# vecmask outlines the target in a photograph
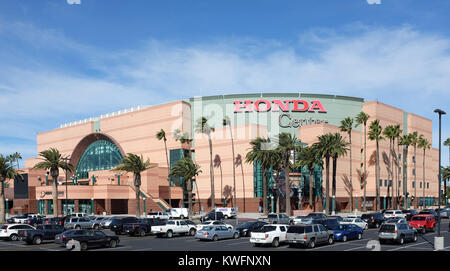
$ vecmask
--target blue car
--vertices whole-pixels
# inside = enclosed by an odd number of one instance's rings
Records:
[[[348,240],[354,239],[358,239],[358,240],[362,239],[363,229],[360,227],[356,225],[352,224],[341,224],[343,225],[339,225],[335,230],[334,228],[334,239],[340,241],[346,242]]]
[[[228,239],[232,238],[236,239],[240,237],[239,231],[238,230],[230,229],[225,226],[207,226],[197,232],[195,236],[196,239],[205,240],[211,240],[216,241],[220,239]]]

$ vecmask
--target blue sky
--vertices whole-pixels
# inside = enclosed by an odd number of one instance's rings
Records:
[[[450,0],[421,1],[417,0],[381,0],[379,4],[368,4],[369,0],[278,0],[239,0],[174,0],[162,1],[140,0],[0,0],[0,153],[21,152],[25,158],[36,156],[36,133],[57,128],[61,124],[140,105],[152,105],[194,96],[259,92],[289,92],[326,93],[362,97],[368,100],[378,100],[436,121],[435,108],[441,108],[449,113],[450,95]],[[450,137],[448,114],[443,121],[443,139]],[[433,146],[437,147],[437,121],[433,125]],[[448,151],[444,147],[443,164],[448,166]]]

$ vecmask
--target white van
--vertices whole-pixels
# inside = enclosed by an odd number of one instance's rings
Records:
[[[224,216],[225,219],[232,218],[233,218],[237,215],[236,214],[235,208],[216,208],[216,212],[222,212]]]
[[[182,219],[187,218],[189,217],[188,208],[172,208],[168,210],[169,215],[170,213],[170,218],[173,219],[177,218]]]

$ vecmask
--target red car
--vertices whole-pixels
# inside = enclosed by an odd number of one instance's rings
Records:
[[[428,231],[435,231],[435,222],[436,224],[435,218],[433,215],[429,215],[423,214],[421,215],[416,215],[412,217],[409,223],[410,226],[414,228],[423,233],[425,233]]]

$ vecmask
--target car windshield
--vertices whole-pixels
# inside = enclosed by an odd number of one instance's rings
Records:
[[[383,224],[380,229],[380,232],[385,232],[394,233],[395,231],[395,225]]]
[[[344,225],[339,225],[337,228],[337,230],[347,230],[349,227],[349,225],[348,225],[342,224]]]
[[[256,222],[248,222],[244,223],[244,224],[239,227],[241,228],[246,228],[251,226]]]
[[[412,219],[410,220],[415,221],[423,221],[427,219],[424,217],[412,217]]]
[[[343,219],[342,222],[353,222],[353,219],[347,218],[345,219]]]
[[[214,227],[210,226],[206,226],[208,227],[204,227],[203,230],[204,231],[208,231],[213,230]]]
[[[288,228],[287,233],[293,233],[304,234],[305,232],[305,228],[307,227],[301,226],[292,226]]]
[[[267,218],[277,218],[277,215],[273,214],[271,214],[267,216],[269,217]]]

